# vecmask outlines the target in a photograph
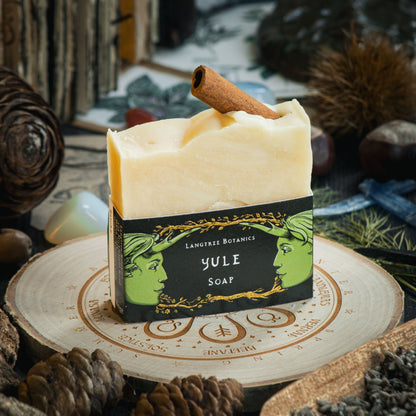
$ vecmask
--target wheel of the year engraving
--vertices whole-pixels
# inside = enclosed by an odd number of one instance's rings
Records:
[[[185,376],[196,373],[206,376],[214,375],[220,378],[232,377],[241,381],[248,395],[255,394],[259,401],[284,383],[298,378],[395,327],[400,321],[403,308],[403,294],[397,282],[384,270],[364,257],[336,243],[317,237],[314,242],[314,296],[309,300],[271,307],[209,316],[143,323],[125,324],[111,308],[107,262],[107,239],[105,234],[98,234],[60,245],[32,258],[12,279],[6,293],[6,308],[20,328],[26,350],[35,360],[44,358],[53,351],[63,352],[77,346],[89,349],[102,348],[121,365],[126,375],[139,383],[166,382],[177,376]]]

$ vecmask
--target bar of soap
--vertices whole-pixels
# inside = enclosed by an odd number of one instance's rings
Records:
[[[112,202],[122,217],[126,219],[173,215],[271,202],[311,195],[312,157],[309,118],[298,102],[293,100],[275,105],[273,109],[281,116],[273,120],[239,111],[222,114],[213,109],[206,110],[189,119],[168,119],[142,124],[120,132],[107,131],[109,182]]]

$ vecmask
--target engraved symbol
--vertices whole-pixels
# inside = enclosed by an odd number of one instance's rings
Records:
[[[146,322],[143,329],[146,335],[158,339],[170,339],[180,337],[187,333],[193,324],[194,318],[190,318],[184,328],[176,332],[176,331],[182,324],[182,322],[173,320],[167,320],[166,322],[157,324],[155,330],[152,329],[152,322]]]
[[[176,322],[173,320],[169,320],[165,323],[159,324],[157,327],[157,329],[161,332],[165,332],[165,333],[174,331],[183,324],[180,323],[182,322]]]
[[[87,330],[85,327],[79,327],[75,329],[77,332],[83,332]]]
[[[278,322],[281,318],[280,316],[276,317],[277,316],[271,313],[260,313],[257,318],[261,321],[271,322],[274,323]]]
[[[250,324],[258,327],[267,328],[277,328],[281,327],[288,326],[295,322],[296,318],[294,314],[287,310],[280,308],[275,308],[271,307],[266,309],[271,311],[257,313],[253,320],[248,314],[246,318]]]
[[[224,327],[220,324],[218,327],[218,329],[214,331],[215,333],[218,337],[223,336],[227,336],[231,335],[231,330],[228,328]]]
[[[246,329],[240,324],[229,317],[225,315],[225,318],[232,324],[231,328],[222,324],[218,324],[214,329],[209,330],[212,325],[209,323],[202,326],[199,330],[199,335],[204,339],[211,342],[220,343],[227,343],[236,342],[240,340],[246,336]],[[236,335],[232,338],[233,328]],[[227,338],[221,340],[220,337]]]

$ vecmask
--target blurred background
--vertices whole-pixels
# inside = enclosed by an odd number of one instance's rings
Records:
[[[121,130],[135,125],[165,118],[190,117],[208,107],[189,94],[193,69],[202,64],[213,69],[257,99],[270,105],[293,98],[300,101],[310,118],[312,126],[311,142],[313,154],[312,188],[314,195],[314,233],[364,254],[390,273],[405,292],[404,321],[416,317],[416,77],[415,55],[416,35],[416,4],[414,0],[280,0],[274,1],[218,0],[0,0],[0,288],[5,291],[10,279],[32,255],[43,252],[68,239],[107,230],[108,191],[106,133],[108,129]],[[60,224],[80,200],[95,224],[79,228],[76,235],[69,233],[59,241],[52,238],[52,224]]]

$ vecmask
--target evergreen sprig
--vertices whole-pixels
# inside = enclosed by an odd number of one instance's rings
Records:
[[[375,207],[372,207],[339,216],[323,217],[314,217],[314,234],[332,240],[352,249],[367,247],[412,251],[416,251],[416,244],[409,236],[405,225],[392,225],[391,216],[390,214]],[[392,275],[404,289],[410,291],[416,297],[416,267],[398,262],[394,262],[378,258],[371,259]],[[319,188],[314,190],[314,203],[315,207],[326,205],[335,201],[337,194],[325,188]]]

